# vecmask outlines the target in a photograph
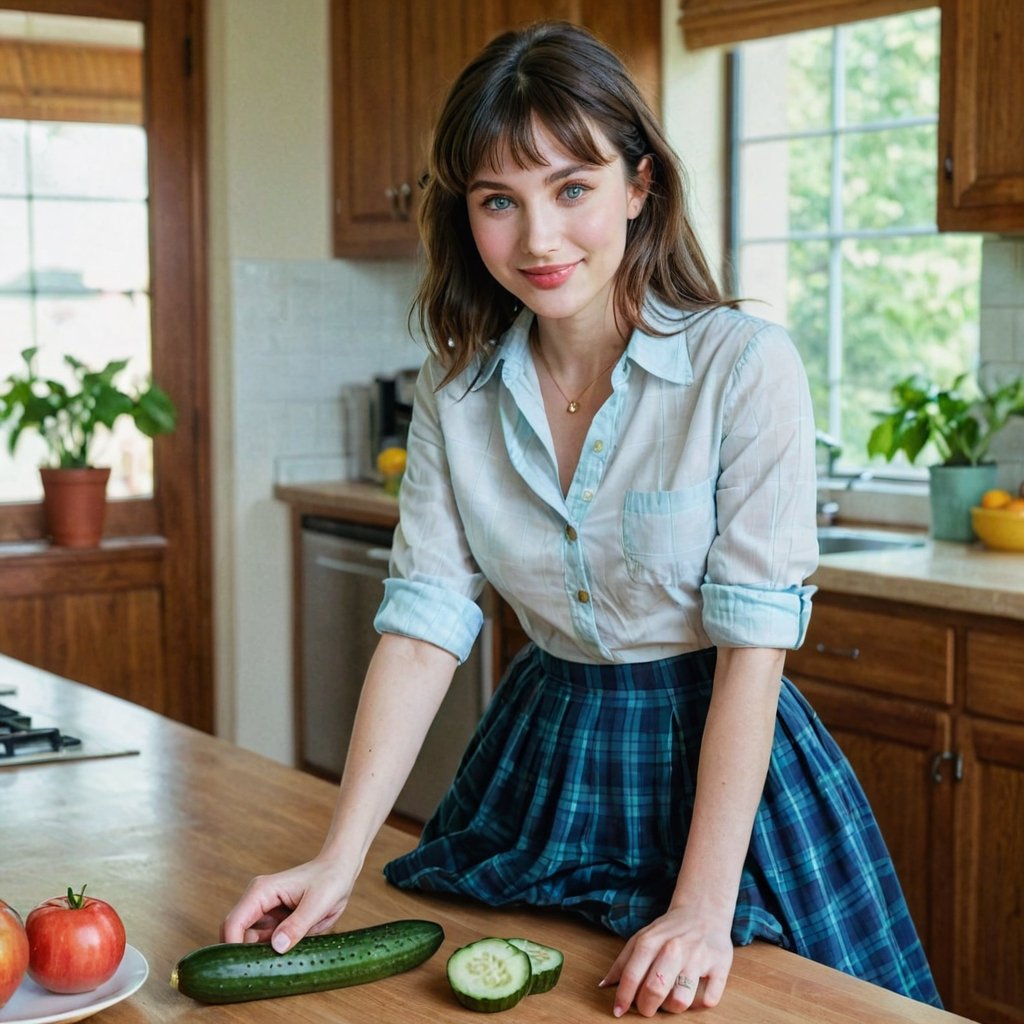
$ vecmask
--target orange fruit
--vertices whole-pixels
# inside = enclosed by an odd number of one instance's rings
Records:
[[[1013,499],[1009,492],[1001,489],[993,489],[985,492],[980,499],[980,504],[982,508],[991,509],[1003,508],[1010,504]]]
[[[1024,498],[1017,498],[1011,500],[1008,504],[1002,507],[1002,510],[1017,516],[1024,517]]]

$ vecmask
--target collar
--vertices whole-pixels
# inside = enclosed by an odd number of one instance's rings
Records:
[[[633,331],[626,348],[626,357],[650,374],[674,383],[688,385],[693,383],[693,370],[688,351],[686,327],[704,313],[680,313],[650,295],[645,305],[645,314],[652,327],[669,332],[665,335],[646,334],[638,328]],[[529,332],[534,316],[532,311],[525,307],[519,313],[511,326],[494,345],[494,350],[486,359],[478,375],[474,376],[473,391],[485,386],[500,364],[504,364],[501,377],[506,383],[523,374],[530,359]]]

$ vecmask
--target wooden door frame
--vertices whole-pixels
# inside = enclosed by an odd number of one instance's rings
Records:
[[[206,164],[203,56],[205,0],[0,0],[0,9],[137,21],[145,26],[145,125],[149,142],[152,360],[154,379],[171,395],[178,408],[178,424],[174,433],[157,438],[154,444],[155,493],[152,499],[108,502],[107,538],[150,538],[165,549],[163,576],[163,637],[168,679],[174,695],[167,714],[210,732],[214,725],[212,596],[212,511],[210,465],[210,407],[206,221]],[[0,541],[33,541],[44,537],[41,502],[0,508]]]

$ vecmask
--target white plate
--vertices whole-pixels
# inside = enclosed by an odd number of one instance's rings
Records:
[[[89,992],[78,994],[58,994],[47,991],[26,976],[7,1004],[0,1008],[0,1024],[53,1024],[79,1021],[123,1000],[135,993],[145,981],[149,972],[148,963],[139,951],[127,944],[123,960],[112,978],[99,987]]]

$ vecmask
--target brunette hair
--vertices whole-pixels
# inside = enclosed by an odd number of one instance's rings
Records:
[[[688,218],[684,170],[644,98],[617,56],[585,29],[565,22],[544,22],[498,36],[464,69],[449,91],[435,127],[418,218],[426,265],[414,304],[424,336],[446,371],[445,383],[466,368],[478,352],[507,329],[521,306],[516,298],[493,279],[480,258],[469,227],[467,185],[484,165],[494,168],[505,150],[522,169],[542,163],[534,132],[535,117],[575,158],[594,165],[608,159],[593,130],[598,129],[621,157],[630,180],[639,182],[639,164],[646,155],[651,163],[650,186],[641,213],[628,223],[625,253],[615,283],[615,312],[623,328],[662,334],[645,320],[642,307],[649,291],[673,308],[685,311],[706,310],[726,304],[715,283]]]

